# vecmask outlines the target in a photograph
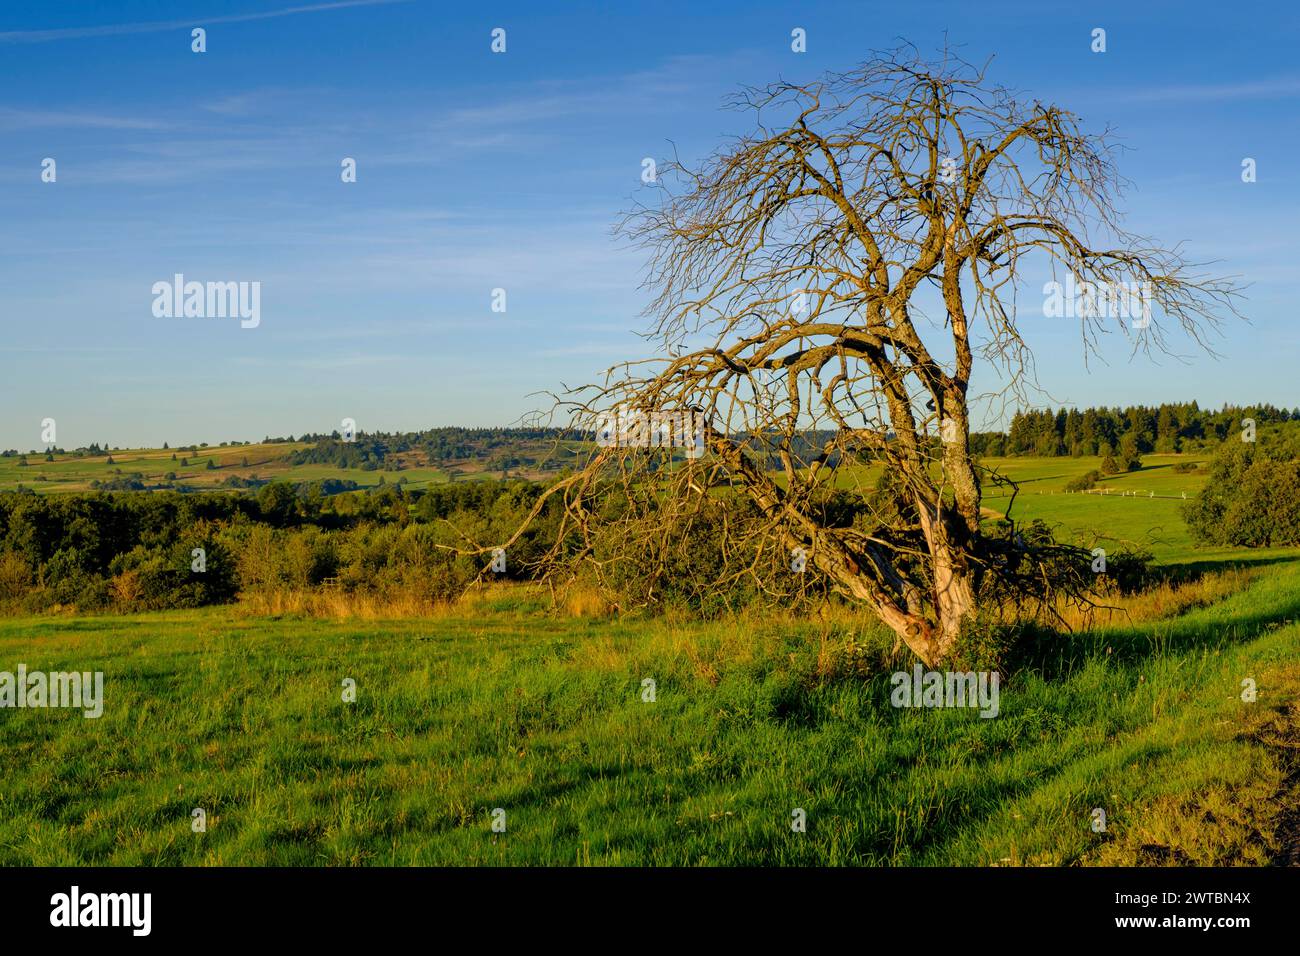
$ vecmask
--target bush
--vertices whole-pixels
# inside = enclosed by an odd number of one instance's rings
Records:
[[[0,552],[0,602],[9,602],[21,600],[27,593],[32,584],[32,571],[22,554],[12,551]]]
[[[1072,480],[1066,484],[1064,490],[1068,492],[1080,492],[1092,489],[1103,476],[1101,472],[1094,469]]]
[[[1140,470],[1141,466],[1138,441],[1135,435],[1131,432],[1123,437],[1120,444],[1118,464],[1120,469],[1127,472]]]
[[[706,618],[752,603],[758,596],[751,580],[742,577],[723,588],[716,585],[720,569],[757,559],[758,553],[737,548],[729,554],[724,550],[727,540],[741,538],[736,527],[753,517],[749,504],[736,501],[730,510],[716,502],[704,502],[696,513],[676,515],[672,520],[651,510],[626,524],[619,520],[604,521],[597,533],[593,557],[602,570],[599,588],[614,604],[624,610],[640,607],[684,608]],[[814,583],[818,576],[810,561],[806,575],[791,575],[783,562],[779,569],[770,563],[786,556],[778,550],[767,555],[768,573],[775,581],[785,575],[791,588]],[[606,517],[612,517],[627,506],[610,502]],[[628,547],[628,540],[636,540],[636,546]],[[728,521],[731,530],[723,530]]]
[[[1206,544],[1253,547],[1300,545],[1300,437],[1260,431],[1255,443],[1225,442],[1212,459],[1207,483],[1200,493],[1182,507],[1184,518],[1196,539]]]
[[[1106,569],[1103,582],[1105,589],[1124,595],[1136,594],[1154,583],[1153,554],[1143,549],[1124,547],[1118,550],[1106,552]]]
[[[114,559],[110,567],[114,577],[108,588],[113,598],[121,606],[142,610],[155,610],[196,607],[227,602],[233,599],[237,591],[234,559],[230,552],[205,529],[201,527],[191,530],[167,549],[154,549],[141,545]],[[192,570],[193,550],[200,547],[204,550],[204,571]]]

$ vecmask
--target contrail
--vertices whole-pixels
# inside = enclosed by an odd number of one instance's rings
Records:
[[[0,43],[39,43],[59,40],[156,32],[214,24],[250,21],[345,8],[407,2],[409,0],[338,0],[334,2],[305,5],[257,13],[211,17],[194,17],[183,20],[154,21],[87,27],[79,27],[45,30],[0,32]]]

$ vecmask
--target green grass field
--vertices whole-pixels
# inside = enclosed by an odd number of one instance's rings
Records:
[[[490,864],[868,865],[1267,864],[1297,859],[1300,642],[1300,552],[1197,551],[1181,526],[1176,499],[1062,494],[1064,482],[1096,464],[1086,459],[1021,459],[998,462],[1025,483],[1012,513],[1118,539],[1154,542],[1160,560],[1185,563],[1265,562],[1235,594],[1170,614],[1054,638],[1034,661],[1006,675],[996,720],[968,711],[891,708],[888,673],[912,666],[869,621],[840,616],[821,623],[745,619],[706,623],[566,618],[549,611],[526,587],[434,619],[370,621],[251,616],[230,607],[126,616],[0,618],[0,670],[103,670],[106,701],[99,720],[66,710],[0,709],[0,865]],[[1174,495],[1195,491],[1200,475],[1177,475],[1153,455],[1146,470],[1114,479],[1111,487]],[[207,813],[206,833],[190,829],[195,807]],[[1240,698],[1245,678],[1257,682],[1258,701]],[[790,828],[795,809],[806,812],[806,833]],[[1108,828],[1094,833],[1092,811],[1104,809]],[[356,702],[342,700],[346,678],[356,680]],[[505,833],[491,829],[496,808],[505,810]],[[653,703],[641,699],[646,678],[657,685]]]
[[[1147,549],[1162,564],[1209,564],[1300,558],[1300,548],[1252,552],[1241,549],[1207,549],[1196,546],[1181,515],[1182,503],[1198,494],[1207,479],[1207,456],[1169,455],[1145,455],[1142,470],[1106,477],[1089,493],[1067,493],[1066,484],[1089,471],[1101,469],[1100,457],[1065,458],[986,458],[981,462],[986,472],[1011,480],[1018,486],[1013,499],[1012,490],[984,476],[983,505],[989,517],[1009,515],[1020,523],[1040,519],[1052,526],[1060,538],[1105,547],[1128,545]],[[844,469],[837,482],[844,488],[870,489],[878,478],[876,469]],[[1198,464],[1198,471],[1181,473],[1173,471],[1178,463]]]
[[[0,864],[965,864],[1149,862],[1151,853],[1186,862],[1265,863],[1281,854],[1287,764],[1257,729],[1293,699],[1300,677],[1300,563],[1221,603],[1168,620],[1075,636],[1042,670],[1017,673],[1002,689],[1000,717],[986,721],[969,711],[892,709],[884,675],[860,679],[851,665],[877,638],[869,630],[759,627],[741,636],[731,624],[675,630],[663,623],[574,623],[504,602],[470,618],[363,623],[231,618],[227,609],[116,618],[8,620],[0,623],[0,653],[7,666],[104,671],[106,708],[98,720],[59,710],[5,710],[0,765]],[[1238,693],[1245,677],[1258,681],[1259,701],[1243,704]],[[208,814],[208,831],[192,833],[190,813],[197,806]],[[1091,831],[1092,809],[1106,810],[1108,832]],[[791,831],[793,809],[807,811],[807,833]],[[491,811],[506,811],[506,832],[491,832]],[[343,679],[357,681],[356,703],[342,701]],[[657,700],[641,700],[645,678],[657,681]]]

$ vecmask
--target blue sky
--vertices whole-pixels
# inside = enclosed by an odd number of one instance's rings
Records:
[[[608,364],[654,351],[641,338],[641,254],[612,240],[611,226],[636,197],[643,156],[663,157],[671,140],[685,158],[698,157],[747,124],[718,106],[738,86],[847,68],[903,37],[929,52],[948,40],[972,62],[995,56],[990,78],[1077,111],[1090,127],[1113,126],[1127,147],[1120,170],[1135,183],[1127,202],[1131,229],[1174,243],[1250,283],[1246,323],[1230,322],[1213,359],[1175,339],[1187,361],[1135,359],[1119,335],[1105,343],[1106,363],[1085,367],[1076,326],[1021,312],[1049,399],[1080,406],[1187,400],[1297,405],[1296,234],[1300,67],[1294,53],[1300,14],[1294,5],[1182,3],[541,3],[498,4],[128,1],[5,5],[0,17],[0,447],[38,447],[41,419],[55,418],[60,446],[214,442],[336,428],[346,415],[364,430],[509,423],[546,401],[538,392],[593,380]],[[155,319],[151,286],[179,272],[191,279],[260,281],[261,325],[243,330],[235,320]],[[191,53],[191,27],[207,29],[207,53]],[[340,182],[341,158],[357,159],[358,182]],[[492,28],[507,29],[507,53],[490,53]],[[1090,52],[1092,28],[1107,29],[1107,53]],[[1258,182],[1241,183],[1242,158],[1257,159]],[[808,52],[790,51],[792,28],[807,30]],[[507,289],[507,313],[489,310],[494,287]],[[57,183],[40,181],[43,158],[57,160]]]

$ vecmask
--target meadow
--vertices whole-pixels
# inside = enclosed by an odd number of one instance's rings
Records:
[[[394,456],[402,467],[398,471],[366,470],[319,463],[293,464],[286,459],[292,454],[312,447],[313,443],[288,442],[203,446],[193,449],[116,449],[104,454],[51,453],[48,462],[44,451],[0,458],[0,491],[14,490],[21,486],[42,493],[91,491],[93,481],[105,482],[135,474],[149,488],[165,483],[193,491],[219,489],[228,478],[307,482],[327,479],[352,480],[362,489],[401,481],[415,489],[464,480],[497,479],[508,476],[536,479],[544,474],[536,468],[493,470],[480,455],[436,463],[416,453]],[[521,450],[540,460],[572,453],[571,442],[557,451],[550,442],[521,443]]]
[[[1300,830],[1300,563],[1298,551],[1198,551],[1182,529],[1176,504],[1204,478],[1148,455],[1145,470],[1108,479],[1109,495],[1064,494],[1063,485],[1097,463],[1088,459],[1008,459],[998,463],[1024,483],[1012,512],[1071,530],[1149,544],[1162,563],[1210,571],[1207,577],[1179,579],[1072,634],[1055,635],[1003,674],[1000,715],[987,721],[971,710],[890,707],[889,673],[912,664],[870,620],[843,607],[805,618],[751,613],[705,623],[680,617],[576,617],[554,609],[535,585],[495,586],[429,617],[267,615],[246,604],[144,614],[44,615],[0,619],[0,669],[104,671],[106,704],[99,720],[68,710],[0,710],[0,865],[517,865],[945,865],[1294,864]],[[206,813],[206,831],[191,829],[196,807]],[[806,814],[806,833],[791,828],[796,809]],[[355,681],[356,701],[344,701],[344,680]],[[504,833],[492,829],[497,809],[504,811]],[[1259,698],[1242,700],[1247,678]]]

